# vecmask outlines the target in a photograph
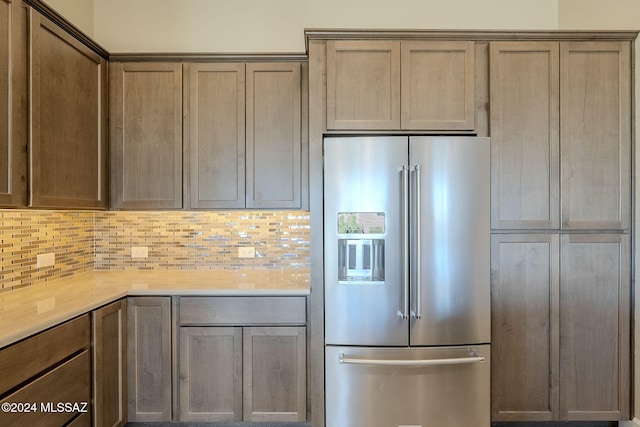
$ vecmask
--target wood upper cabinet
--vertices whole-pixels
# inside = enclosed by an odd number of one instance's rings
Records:
[[[491,412],[493,421],[549,421],[559,418],[559,342],[558,329],[560,261],[559,256],[559,235],[535,234],[497,234],[492,237],[491,283],[492,327],[492,365]]]
[[[560,197],[559,168],[559,47],[557,42],[497,42],[490,44],[490,93],[491,107],[490,122],[491,136],[492,204],[491,221],[493,229],[559,229],[559,201]]]
[[[561,275],[559,324],[560,328],[560,379],[561,389],[560,412],[561,419],[578,420],[629,420],[630,384],[630,323],[631,319],[630,258],[630,237],[625,234],[566,234],[561,237]]]
[[[301,62],[261,62],[257,63],[217,63],[185,64],[185,83],[188,87],[188,127],[186,131],[189,135],[189,207],[195,208],[300,208],[302,197],[302,91]]]
[[[490,52],[492,167],[492,229],[527,229],[628,230],[630,222],[631,178],[631,89],[630,44],[626,42],[501,42],[491,43]]]
[[[570,229],[630,229],[631,173],[631,68],[630,42],[567,42],[560,45],[561,181],[562,194],[561,211],[562,228]]]
[[[0,160],[0,206],[9,207],[27,206],[27,91],[28,80],[27,63],[28,39],[27,10],[21,1],[11,0],[0,0]]]
[[[106,61],[46,18],[31,9],[30,14],[30,83],[29,92],[31,97],[30,114],[30,178],[31,206],[50,208],[106,208],[106,179],[107,143],[106,138],[107,76]]]
[[[475,43],[471,41],[382,41],[378,40],[358,41],[327,41],[327,130],[473,130],[475,110]]]
[[[189,107],[188,122],[190,161],[190,208],[241,208],[245,206],[245,63],[196,63],[185,65],[185,73],[188,77],[189,97]]]
[[[111,181],[113,205],[116,209],[173,209],[182,207],[183,138],[182,115],[182,65],[171,63],[112,63],[110,76],[111,82],[111,108],[112,177]]]
[[[93,343],[93,375],[94,427],[111,427],[124,426],[127,422],[127,411],[126,384],[127,370],[126,366],[127,354],[127,341],[126,300],[122,299],[92,312]]]
[[[248,63],[247,68],[247,82],[246,173],[246,208],[301,208],[301,63]]]
[[[474,130],[475,106],[475,94],[474,90],[475,68],[474,59],[475,45],[473,41],[451,42],[429,41],[401,41],[401,128],[411,130],[429,129],[448,130]]]
[[[127,348],[128,422],[168,422],[172,420],[172,360],[171,301],[170,297],[129,297],[127,301]]]
[[[400,41],[327,41],[327,129],[356,129],[373,130],[400,129]]]

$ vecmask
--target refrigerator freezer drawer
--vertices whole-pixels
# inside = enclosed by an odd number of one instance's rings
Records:
[[[457,427],[465,425],[483,427],[490,426],[490,345],[426,348],[371,348],[326,346],[326,427]]]

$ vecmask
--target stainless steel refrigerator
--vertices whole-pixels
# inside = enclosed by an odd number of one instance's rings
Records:
[[[489,190],[490,158],[488,138],[464,137],[327,137],[324,141],[325,355],[326,427],[488,427],[490,423],[490,249]]]

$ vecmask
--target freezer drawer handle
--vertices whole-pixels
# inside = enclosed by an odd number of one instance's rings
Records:
[[[466,364],[484,362],[486,358],[480,356],[457,358],[437,359],[415,360],[392,360],[370,359],[350,358],[341,353],[340,352],[339,359],[340,364],[368,365],[373,366],[394,366],[417,367],[429,366],[448,365]]]

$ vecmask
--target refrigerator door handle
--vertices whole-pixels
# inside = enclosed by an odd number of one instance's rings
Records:
[[[422,319],[422,303],[421,290],[422,286],[421,267],[421,247],[420,243],[421,229],[421,172],[420,165],[415,165],[413,169],[415,173],[414,175],[415,183],[414,187],[415,191],[415,217],[413,218],[414,226],[414,261],[415,259],[414,268],[415,289],[414,302],[415,310],[412,311],[412,314],[415,319]]]
[[[365,365],[372,366],[393,366],[416,367],[451,365],[479,363],[484,362],[485,358],[481,356],[477,356],[457,358],[435,359],[414,360],[398,359],[400,360],[378,359],[372,359],[352,358],[340,353],[339,358],[339,363],[342,364]]]
[[[402,233],[402,288],[400,317],[405,320],[409,318],[410,292],[410,271],[409,252],[410,248],[409,223],[409,168],[403,164],[401,171],[402,173],[402,218],[401,223]]]

